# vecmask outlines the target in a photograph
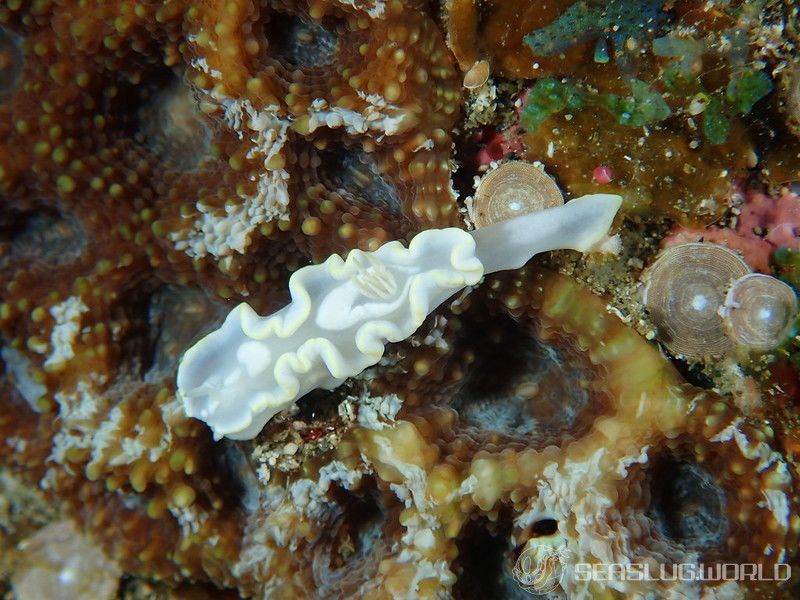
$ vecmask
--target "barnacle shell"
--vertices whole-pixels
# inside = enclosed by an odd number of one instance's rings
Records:
[[[465,88],[470,90],[479,88],[488,80],[490,73],[490,65],[488,61],[484,60],[479,60],[473,64],[465,74],[464,77],[463,84]]]
[[[783,282],[771,276],[755,273],[744,276],[732,285],[726,297],[723,315],[726,331],[740,345],[756,350],[769,350],[779,345],[785,338],[798,310],[798,300],[792,288]]]
[[[475,224],[479,228],[524,214],[562,205],[564,202],[562,194],[554,180],[533,164],[521,161],[512,161],[503,164],[485,176],[479,184],[475,199]]]
[[[644,302],[654,323],[658,328],[660,341],[673,353],[690,359],[724,354],[732,345],[724,330],[722,319],[718,312],[724,303],[726,292],[731,282],[749,273],[748,265],[734,252],[722,246],[704,243],[688,243],[666,249],[645,274]]]

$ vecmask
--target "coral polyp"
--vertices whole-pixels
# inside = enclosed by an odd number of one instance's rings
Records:
[[[796,596],[800,564],[800,204],[798,8],[794,1],[398,0],[8,0],[0,3],[0,596],[20,598],[174,599],[389,598],[671,598],[776,600]]]
[[[471,359],[465,375],[449,405],[458,412],[460,422],[470,436],[498,440],[504,439],[537,448],[543,448],[551,444],[563,445],[569,438],[579,438],[588,430],[595,419],[608,411],[601,375],[591,361],[583,360],[574,342],[562,335],[540,328],[537,323],[522,323],[501,313],[498,317],[493,315],[470,325],[484,332],[487,352],[483,352]]]

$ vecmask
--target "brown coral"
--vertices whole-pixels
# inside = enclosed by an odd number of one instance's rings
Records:
[[[437,27],[418,8],[401,4],[277,3],[142,4],[90,2],[12,3],[0,7],[0,194],[5,204],[0,223],[4,380],[2,436],[18,449],[3,463],[44,484],[63,509],[99,540],[125,571],[168,580],[210,578],[219,586],[235,586],[229,566],[238,549],[245,471],[234,469],[239,451],[209,451],[210,436],[199,423],[186,421],[174,401],[173,382],[176,357],[219,318],[226,299],[255,294],[266,307],[281,299],[280,282],[298,265],[353,246],[369,247],[429,225],[454,223],[455,204],[449,181],[450,128],[459,114],[460,85]],[[320,37],[319,53],[297,52],[297,43],[311,35]]]
[[[720,216],[730,200],[732,178],[745,177],[758,160],[758,131],[740,116],[752,111],[752,105],[739,113],[728,106],[719,119],[716,112],[745,66],[758,65],[758,56],[770,42],[760,38],[769,27],[760,25],[765,18],[755,6],[736,11],[717,7],[702,10],[693,2],[663,2],[643,0],[604,2],[476,2],[468,0],[447,2],[448,43],[465,71],[478,58],[489,61],[494,75],[537,80],[520,96],[523,106],[544,82],[554,82],[577,91],[569,101],[559,91],[538,95],[540,119],[523,119],[502,131],[506,147],[513,148],[522,143],[526,149],[515,156],[543,163],[546,171],[554,176],[567,196],[578,196],[598,190],[593,171],[602,165],[613,171],[613,181],[603,183],[601,190],[624,196],[623,211],[638,216],[664,216],[686,223],[711,222]],[[665,114],[631,121],[632,82],[637,82],[664,105]],[[764,160],[774,171],[773,180],[794,178],[797,158],[790,145],[780,169],[771,154]],[[549,43],[524,42],[531,35],[542,35]],[[718,125],[725,135],[708,134]],[[627,109],[622,110],[614,101],[622,100]],[[765,93],[773,85],[767,77]]]

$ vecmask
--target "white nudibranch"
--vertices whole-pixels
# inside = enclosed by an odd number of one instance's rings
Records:
[[[398,342],[412,335],[431,311],[463,287],[477,284],[486,273],[522,267],[534,254],[554,249],[572,249],[584,252],[611,247],[607,233],[622,201],[619,196],[600,194],[575,199],[562,206],[520,216],[469,232],[455,228],[425,230],[415,236],[407,248],[397,241],[388,242],[372,253],[352,249],[345,260],[334,254],[323,263],[297,270],[289,279],[290,304],[267,317],[260,317],[245,302],[233,309],[220,328],[204,337],[184,354],[178,369],[177,386],[187,414],[208,423],[216,438],[251,439],[259,433],[269,419],[315,388],[332,389],[382,359],[386,342]]]

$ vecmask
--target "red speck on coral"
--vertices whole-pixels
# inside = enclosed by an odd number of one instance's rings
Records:
[[[313,441],[318,439],[324,435],[323,428],[313,427],[306,430],[301,434],[305,442],[306,441]]]
[[[594,181],[599,184],[607,184],[613,181],[614,177],[613,172],[611,168],[605,165],[600,165],[594,169],[592,176]]]

